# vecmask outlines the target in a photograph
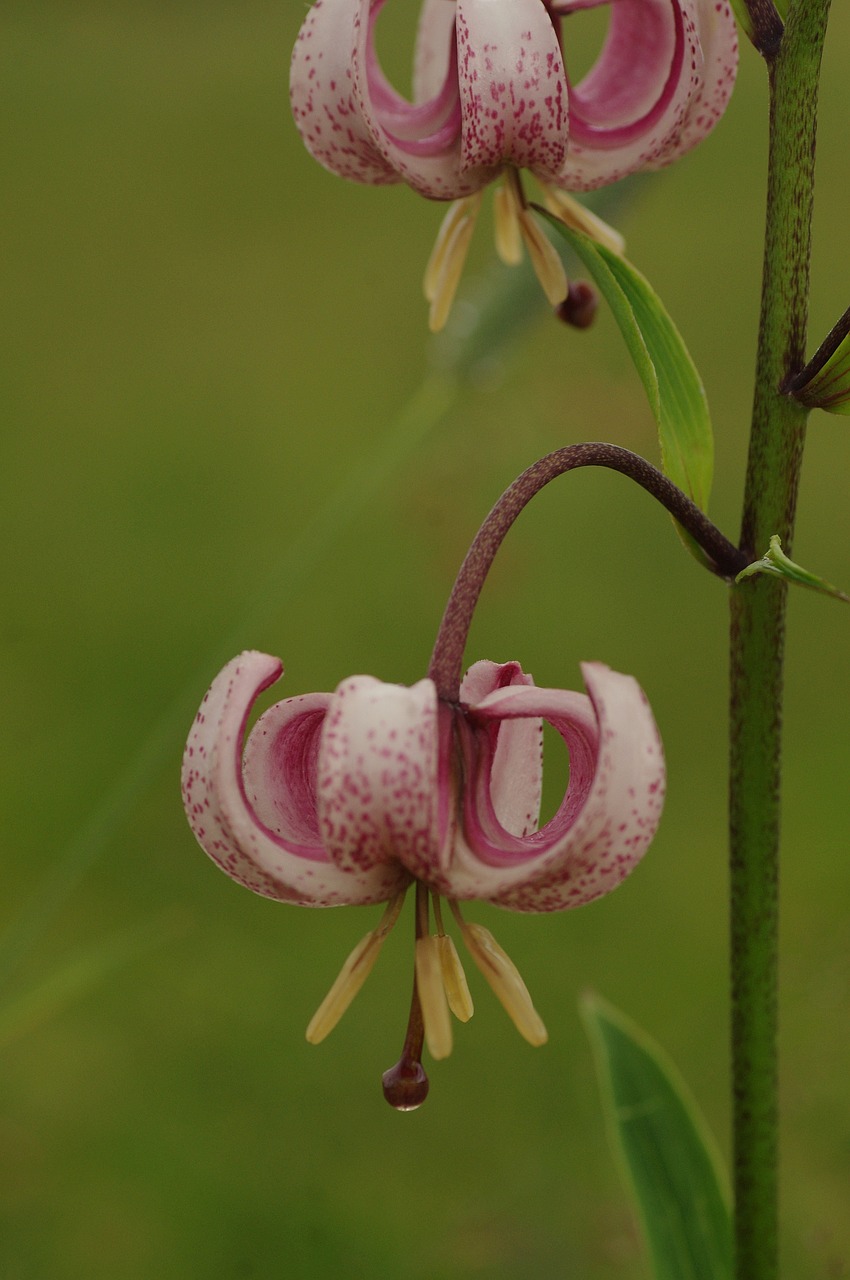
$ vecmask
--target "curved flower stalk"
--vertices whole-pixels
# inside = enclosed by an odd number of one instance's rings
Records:
[[[245,727],[256,697],[283,673],[279,659],[250,651],[233,660],[214,681],[199,712],[184,755],[182,796],[198,842],[228,875],[259,894],[301,906],[388,903],[382,922],[356,948],[307,1031],[315,1043],[331,1030],[365,980],[413,882],[417,883],[414,1035],[420,1025],[433,1057],[446,1057],[452,1048],[448,1008],[466,1021],[473,1010],[460,960],[443,926],[440,898],[447,898],[467,948],[527,1041],[543,1044],[547,1034],[517,970],[486,929],[463,920],[458,901],[478,898],[515,911],[548,912],[579,906],[615,888],[640,860],[653,837],[661,813],[665,776],[661,744],[649,705],[635,680],[594,662],[582,667],[588,694],[537,688],[517,663],[477,662],[464,677],[458,702],[441,701],[431,678],[407,688],[360,675],[346,680],[332,693],[297,696],[275,704],[258,719],[242,752]],[[569,750],[570,780],[556,815],[539,828],[543,720],[553,726]],[[397,1105],[411,1106],[409,1093],[392,1077],[387,1094]],[[421,1070],[421,1034],[407,1056]],[[436,933],[429,929],[429,897],[434,905]]]
[[[565,193],[604,186],[638,170],[666,166],[697,144],[712,129],[727,105],[737,68],[737,32],[728,0],[612,0],[608,34],[597,61],[577,84],[570,80],[565,18],[605,0],[423,0],[415,48],[412,101],[399,94],[384,75],[375,47],[375,23],[386,0],[316,0],[302,25],[292,58],[290,89],[294,118],[306,146],[320,163],[341,177],[372,184],[404,182],[425,197],[451,202],[424,279],[432,329],[441,327],[447,316],[467,252],[484,187],[502,177],[496,196],[496,244],[505,262],[519,261],[523,241],[552,306],[562,302],[568,290],[560,261],[528,208],[518,171],[528,169],[543,186],[545,200],[554,214],[621,251],[621,238]]]
[[[499,498],[472,543],[447,602],[426,678],[409,688],[360,675],[343,681],[334,692],[292,696],[263,713],[243,744],[254,701],[283,674],[280,659],[252,651],[233,659],[213,682],[196,717],[183,757],[183,799],[190,824],[201,846],[233,879],[262,895],[303,906],[387,903],[379,924],[357,945],[307,1029],[308,1040],[318,1042],[332,1030],[370,973],[385,938],[398,918],[407,889],[415,884],[415,975],[411,1011],[401,1060],[383,1076],[385,1097],[400,1110],[422,1103],[429,1085],[421,1061],[424,1042],[435,1059],[447,1056],[452,1046],[450,1012],[467,1022],[473,1011],[465,974],[443,922],[442,899],[447,900],[468,951],[522,1034],[532,1045],[545,1042],[547,1033],[518,971],[487,929],[464,920],[459,903],[474,898],[520,912],[549,912],[579,906],[614,889],[642,858],[658,826],[666,781],[662,747],[649,705],[635,680],[594,662],[582,666],[587,694],[538,688],[517,663],[477,662],[461,680],[462,656],[479,594],[503,538],[527,503],[555,478],[579,467],[604,466],[630,477],[665,506],[700,545],[715,572],[728,579],[744,567],[744,557],[679,489],[641,457],[610,444],[590,443],[568,446],[533,463]],[[554,817],[539,825],[543,723],[548,723],[567,745],[569,781]]]

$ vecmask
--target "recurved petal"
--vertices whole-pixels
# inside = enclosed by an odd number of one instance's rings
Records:
[[[417,45],[414,102],[410,102],[397,92],[384,75],[375,46],[375,23],[386,0],[374,0],[371,6],[360,0],[363,16],[359,26],[356,52],[352,64],[352,78],[357,107],[371,134],[373,145],[402,180],[426,197],[452,201],[475,193],[494,177],[493,170],[464,172],[460,163],[461,141],[461,106],[458,89],[457,52],[456,40],[445,19],[446,10],[453,16],[453,0],[443,0],[442,15],[433,10],[423,14]]]
[[[541,797],[543,754],[543,728],[541,717],[528,717],[494,722],[487,728],[492,756],[489,788],[494,812],[500,825],[512,835],[523,836],[537,830]],[[463,679],[460,690],[460,700],[473,710],[486,698],[498,690],[518,686],[534,686],[533,678],[525,673],[517,662],[501,664],[480,660],[470,668]]]
[[[656,831],[662,811],[666,777],[661,740],[648,701],[636,681],[599,663],[582,664],[582,671],[597,720],[598,738],[594,772],[588,790],[578,805],[570,805],[572,781],[560,811],[534,838],[540,841],[541,855],[528,880],[497,899],[498,904],[517,911],[553,911],[581,905],[612,890],[628,875],[646,851]]]
[[[665,150],[678,135],[687,112],[702,83],[703,57],[696,28],[693,0],[618,0],[611,7],[608,33],[598,59],[584,78],[569,90],[570,150],[553,181],[567,189],[582,190],[613,182],[634,171],[660,163]],[[556,9],[565,14],[586,4],[560,2]]]
[[[424,0],[420,11],[414,56],[413,79],[414,102],[421,103],[429,100],[439,93],[453,61],[456,57],[455,19],[455,4],[446,0]]]
[[[534,169],[544,175],[557,173],[565,161],[568,125],[567,82],[558,38],[545,5],[538,0],[513,0],[509,3],[495,3],[491,0],[457,0],[456,10],[459,81],[463,122],[462,171],[507,164]]]
[[[689,102],[681,125],[652,167],[659,167],[673,161],[693,147],[713,129],[725,110],[735,83],[738,60],[738,37],[736,20],[727,0],[696,0],[688,5],[691,18],[695,22],[703,58],[703,72],[700,86]]]
[[[278,658],[251,651],[232,660],[211,685],[195,721],[184,754],[182,779],[184,805],[195,836],[208,855],[232,878],[263,896],[313,906],[378,902],[389,898],[408,879],[399,868],[382,866],[371,872],[343,873],[329,859],[318,839],[313,807],[316,743],[324,704],[331,695],[312,695],[308,700],[293,699],[268,713],[264,728],[253,734],[251,788],[260,799],[261,815],[247,794],[242,761],[242,746],[249,713],[258,695],[278,679],[283,669]]]
[[[464,754],[467,771],[462,832],[457,832],[446,892],[458,897],[484,897],[512,910],[549,911],[580,905],[611,890],[626,876],[646,850],[659,821],[666,775],[659,735],[645,697],[635,681],[600,664],[585,664],[582,668],[590,698],[577,693],[517,686],[490,694],[469,718]],[[482,729],[491,721],[541,716],[564,738],[570,757],[570,782],[556,815],[536,833],[518,838],[501,828],[492,798],[491,763]]]
[[[295,123],[307,148],[318,162],[337,175],[367,184],[385,184],[399,181],[400,177],[375,144],[369,128],[362,116],[354,86],[354,67],[361,45],[361,22],[368,26],[369,0],[316,0],[302,24],[292,56],[290,74],[290,100]]]
[[[318,761],[318,824],[324,846],[338,868],[346,874],[379,874],[381,868],[395,868],[396,877],[402,874],[400,863],[415,875],[427,869],[437,856],[437,697],[433,681],[425,679],[410,687],[384,683],[366,675],[345,680],[332,697],[322,735]]]

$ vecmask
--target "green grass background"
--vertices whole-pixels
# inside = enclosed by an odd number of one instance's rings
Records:
[[[289,1276],[408,1280],[646,1277],[642,1250],[604,1135],[576,996],[591,985],[642,1023],[675,1057],[728,1152],[725,821],[725,589],[691,563],[662,513],[618,476],[584,473],[552,485],[511,533],[481,600],[468,657],[519,658],[540,683],[575,688],[581,659],[599,659],[636,675],[648,692],[667,744],[670,790],[663,827],[643,865],[617,893],[579,912],[535,919],[472,907],[518,962],[551,1031],[547,1048],[531,1050],[471,973],[477,1009],[419,1113],[399,1117],[382,1102],[379,1076],[400,1050],[411,980],[410,927],[402,921],[357,1003],[325,1045],[308,1047],[302,1031],[351,946],[373,923],[375,911],[301,912],[254,897],[222,877],[197,849],[182,817],[177,778],[184,734],[210,677],[243,645],[281,654],[287,667],[283,694],[324,689],[361,670],[404,683],[421,678],[452,576],[478,523],[506,483],[546,450],[598,437],[656,456],[651,417],[610,316],[579,334],[540,314],[489,369],[479,369],[441,425],[414,440],[394,425],[432,367],[419,284],[441,211],[402,188],[364,189],[332,179],[304,153],[286,109],[287,58],[306,5],[255,0],[74,0],[73,4],[6,0],[0,12],[3,273],[0,683],[3,892],[0,896],[0,1277],[4,1280],[229,1280]],[[850,613],[835,603],[800,591],[790,603],[782,963],[783,1249],[788,1280],[850,1275],[850,871],[847,812]],[[733,104],[713,138],[674,169],[651,178],[623,223],[632,260],[651,278],[682,330],[706,381],[718,437],[714,517],[734,536],[740,506],[758,302],[766,105],[763,68],[747,47]],[[825,63],[811,333],[817,341],[848,303],[846,100],[850,16],[837,5]],[[850,581],[847,422],[815,415],[805,469],[795,558],[846,589]],[[577,64],[588,63],[599,26],[571,22]],[[398,70],[410,31],[387,30],[387,61]],[[485,220],[470,273],[493,258]]]

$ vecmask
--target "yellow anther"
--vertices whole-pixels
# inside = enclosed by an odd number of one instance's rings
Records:
[[[347,958],[337,978],[308,1025],[305,1038],[312,1044],[318,1044],[333,1030],[365,982],[374,965],[384,940],[397,920],[404,900],[403,892],[390,901],[377,927],[359,942]]]
[[[625,240],[621,234],[586,207],[565,192],[541,183],[547,209],[567,226],[583,233],[618,255],[622,255],[625,250]]]
[[[506,265],[518,265],[522,259],[522,242],[519,218],[520,206],[514,186],[507,182],[497,187],[494,194],[494,232],[497,254]]]
[[[441,225],[425,274],[423,285],[426,300],[430,303],[429,326],[432,332],[438,332],[444,326],[452,305],[466,259],[481,201],[480,192],[452,203]]]
[[[452,1034],[450,1014],[443,979],[439,939],[433,935],[417,938],[415,945],[415,963],[416,981],[422,1013],[426,1043],[431,1056],[436,1060],[448,1057],[452,1049]]]
[[[519,224],[521,233],[536,275],[551,305],[558,306],[567,296],[569,287],[565,271],[559,254],[545,233],[535,220],[533,215],[528,209],[522,209],[519,214]]]
[[[448,1005],[452,1013],[462,1022],[467,1022],[473,1016],[474,1008],[463,968],[452,938],[444,934],[437,937],[440,959],[442,980]]]
[[[527,988],[515,965],[495,940],[489,930],[481,925],[464,921],[456,902],[451,902],[451,907],[461,929],[465,943],[476,965],[484,976],[522,1036],[531,1044],[537,1046],[544,1044],[548,1039],[548,1033],[534,1006]]]

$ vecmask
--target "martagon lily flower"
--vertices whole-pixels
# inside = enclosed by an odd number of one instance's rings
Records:
[[[197,716],[183,756],[183,798],[190,824],[201,846],[228,875],[260,895],[302,906],[387,904],[380,921],[353,950],[306,1031],[309,1041],[319,1042],[332,1030],[368,976],[411,886],[415,886],[413,998],[401,1060],[383,1076],[385,1097],[400,1110],[420,1105],[429,1087],[421,1059],[425,1042],[435,1060],[448,1056],[452,1045],[450,1012],[466,1022],[474,1011],[459,956],[445,926],[444,899],[468,951],[525,1039],[542,1045],[547,1033],[518,970],[485,927],[465,920],[460,903],[478,899],[517,912],[555,912],[579,906],[613,890],[642,858],[658,827],[665,786],[663,751],[652,713],[637,681],[595,661],[582,667],[587,693],[537,687],[517,663],[477,662],[461,680],[462,661],[474,609],[498,549],[517,516],[541,488],[572,469],[600,465],[627,475],[659,501],[703,548],[708,566],[728,582],[747,564],[744,557],[682,492],[646,460],[617,446],[589,442],[569,446],[540,459],[507,488],[479,529],[455,581],[440,626],[426,678],[409,688],[360,674],[342,682],[334,692],[293,696],[265,710],[243,742],[254,703],[283,673],[279,659],[257,652],[242,653],[214,679]],[[554,816],[540,825],[544,723],[563,739],[569,758],[569,781]]]
[[[546,1030],[514,965],[483,926],[465,921],[458,902],[478,898],[515,911],[548,912],[579,906],[612,890],[638,862],[654,835],[661,811],[665,776],[661,745],[651,711],[637,682],[598,663],[584,664],[588,694],[536,687],[517,663],[478,662],[467,672],[454,705],[439,698],[432,678],[406,688],[361,675],[346,680],[332,693],[309,694],[279,701],[258,719],[243,750],[245,726],[256,697],[283,673],[279,659],[246,651],[216,677],[197,716],[183,759],[183,794],[187,815],[200,845],[230,877],[261,895],[302,906],[387,904],[382,920],[355,948],[307,1031],[308,1039],[317,1043],[331,1030],[365,980],[413,882],[417,885],[414,1011],[402,1063],[384,1079],[388,1099],[404,1109],[419,1103],[428,1084],[421,1067],[422,1030],[432,1057],[443,1058],[451,1051],[450,1009],[464,1022],[472,1015],[472,1002],[456,950],[444,927],[440,900],[445,897],[472,958],[527,1041],[544,1043]],[[569,750],[570,782],[556,814],[539,829],[543,720],[555,729]],[[435,933],[429,927],[429,897],[434,909]]]
[[[316,0],[302,25],[292,58],[290,88],[293,115],[307,149],[325,168],[345,178],[368,184],[406,183],[423,196],[451,203],[424,278],[432,328],[439,329],[447,318],[469,245],[484,188],[499,178],[496,196],[496,244],[503,261],[518,262],[523,241],[552,306],[564,301],[568,288],[559,257],[530,212],[519,171],[529,170],[542,186],[544,201],[553,214],[620,251],[622,239],[566,193],[608,185],[639,170],[659,168],[682,156],[710,132],[726,108],[737,69],[737,31],[728,0],[610,0],[609,30],[597,61],[578,83],[571,83],[565,19],[606,0],[423,0],[415,47],[412,101],[400,94],[384,75],[375,47],[375,24],[386,0]]]

